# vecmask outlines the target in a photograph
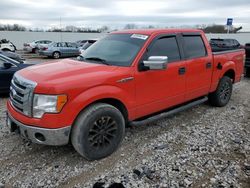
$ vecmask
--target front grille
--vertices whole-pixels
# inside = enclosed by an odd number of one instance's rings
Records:
[[[10,101],[12,105],[15,109],[23,114],[28,116],[31,117],[32,115],[32,108],[33,92],[36,86],[36,83],[32,81],[26,79],[17,74],[15,74],[11,82],[10,91]]]

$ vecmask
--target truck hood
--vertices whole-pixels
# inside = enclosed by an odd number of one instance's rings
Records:
[[[37,82],[37,83],[44,82],[49,81],[47,82],[52,82],[59,79],[64,79],[80,75],[96,74],[97,75],[103,74],[103,73],[112,71],[117,67],[99,64],[82,62],[74,60],[69,59],[65,59],[57,62],[54,62],[44,63],[32,66],[24,69],[18,72],[20,75],[30,80]]]

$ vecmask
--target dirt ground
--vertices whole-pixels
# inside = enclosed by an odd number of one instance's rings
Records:
[[[231,100],[227,106],[222,108],[215,108],[206,103],[198,106],[186,111],[160,121],[138,127],[127,128],[125,138],[119,150],[107,158],[97,161],[88,161],[83,158],[75,151],[71,145],[55,147],[34,144],[22,139],[20,136],[14,133],[10,133],[6,126],[5,120],[5,116],[7,96],[1,96],[0,101],[0,187],[94,187],[107,187],[115,183],[120,186],[127,187],[236,187],[250,188],[250,79],[244,79],[242,82],[235,85],[233,95]]]

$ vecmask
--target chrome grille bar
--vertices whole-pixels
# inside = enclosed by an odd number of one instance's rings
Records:
[[[10,101],[12,105],[15,109],[23,114],[31,117],[32,115],[32,109],[33,92],[37,84],[34,82],[26,79],[16,73],[13,77],[12,82],[11,80],[10,95]]]

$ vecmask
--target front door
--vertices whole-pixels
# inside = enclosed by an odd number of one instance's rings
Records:
[[[170,35],[172,36],[163,36],[155,38],[149,46],[147,51],[140,62],[141,63],[146,60],[151,56],[168,56],[168,62],[166,70],[155,70],[139,71],[135,74],[136,88],[136,99],[138,105],[136,109],[137,117],[141,117],[156,112],[158,112],[169,107],[174,106],[183,102],[184,100],[186,88],[185,87],[185,79],[186,81],[185,71],[186,63],[182,59],[180,54],[180,50],[178,46],[176,36]]]

